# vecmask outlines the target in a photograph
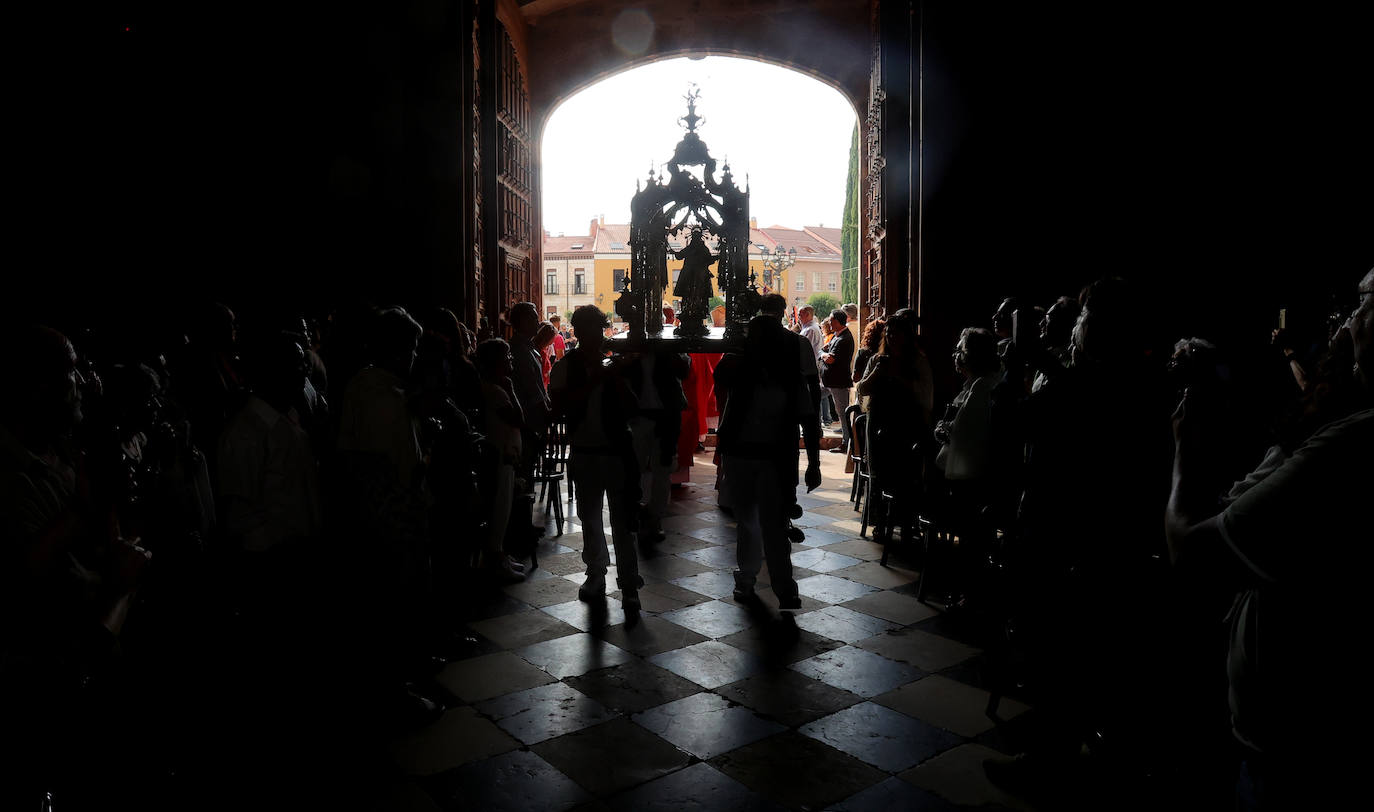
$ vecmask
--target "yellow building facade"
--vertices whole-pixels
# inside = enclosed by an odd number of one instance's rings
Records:
[[[598,307],[606,312],[613,312],[615,301],[625,280],[629,278],[631,270],[631,257],[628,245],[629,224],[597,224],[595,231],[594,274],[594,299]],[[764,247],[773,250],[774,244],[763,231],[751,228],[751,248],[748,267],[755,273],[761,291],[764,285]],[[676,280],[683,264],[682,260],[670,258],[668,264],[670,283],[664,295],[664,301],[673,305],[676,299],[672,282]],[[771,287],[771,291],[786,294],[789,271]],[[712,265],[712,296],[719,296],[718,265]],[[681,248],[684,243],[680,241],[671,247]]]

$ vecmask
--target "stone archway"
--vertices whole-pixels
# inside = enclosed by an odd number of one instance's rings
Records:
[[[518,7],[529,60],[531,114],[538,149],[548,117],[567,98],[609,76],[666,58],[720,55],[752,59],[797,71],[837,89],[852,104],[860,123],[860,301],[874,312],[919,305],[919,270],[913,243],[919,221],[915,190],[918,179],[917,138],[913,104],[915,15],[910,2],[881,4],[873,0],[812,0],[808,2],[731,3],[724,0],[698,0],[694,5],[655,0],[629,8],[593,0],[533,0]]]

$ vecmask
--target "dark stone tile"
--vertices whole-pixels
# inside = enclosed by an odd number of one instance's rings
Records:
[[[969,738],[978,736],[994,727],[995,721],[986,714],[989,693],[941,675],[930,675],[874,699],[877,703],[935,726]],[[1028,708],[1022,703],[1004,696],[999,704],[999,718],[1012,719],[1026,712]]]
[[[434,723],[392,742],[389,749],[396,764],[409,775],[417,776],[434,775],[473,761],[517,749],[521,744],[489,721],[479,716],[473,707],[461,706],[448,711]]]
[[[624,624],[608,627],[594,632],[597,636],[622,649],[643,657],[699,643],[709,639],[689,629],[654,616],[643,616],[638,623],[628,627]]]
[[[565,682],[606,707],[624,713],[635,713],[658,705],[688,696],[700,690],[700,686],[663,668],[636,658],[623,664],[569,678]]]
[[[531,610],[512,615],[506,615],[468,623],[469,628],[505,649],[521,648],[542,641],[577,633],[578,629],[542,611]]]
[[[586,791],[533,752],[519,750],[464,766],[436,777],[425,784],[426,791],[447,809],[501,810],[569,810],[592,799]]]
[[[751,654],[714,640],[709,640],[685,648],[664,652],[648,659],[654,664],[659,665],[708,689],[743,679],[765,669],[763,661]]]
[[[833,686],[867,698],[893,690],[922,676],[921,672],[911,666],[896,662],[865,650],[846,645],[793,664],[789,667],[804,675],[823,681]]]
[[[992,648],[1001,637],[1002,629],[996,624],[975,616],[941,612],[918,624],[916,628],[979,648]]]
[[[616,796],[608,801],[608,807],[616,812],[712,812],[716,810],[729,810],[733,812],[781,812],[783,808],[754,793],[747,787],[722,773],[703,761]]]
[[[890,778],[828,808],[825,812],[894,812],[899,809],[905,812],[959,812],[959,808],[930,793],[920,789],[897,777]]]
[[[587,633],[581,633],[542,642],[517,650],[515,654],[559,679],[620,664],[633,659],[631,654]]]
[[[720,639],[727,644],[752,653],[774,666],[782,666],[840,647],[842,643],[798,628],[794,622],[784,618],[779,618],[766,623],[756,623],[748,628]]]
[[[882,589],[888,589],[916,582],[920,573],[891,561],[887,567],[876,561],[863,561],[847,568],[833,572],[837,576]]]
[[[711,760],[711,766],[785,807],[818,809],[848,797],[887,778],[886,774],[863,762],[815,740],[790,730],[735,750]]]
[[[735,604],[714,600],[661,614],[660,618],[690,629],[709,638],[718,638],[732,634],[748,627],[754,621],[748,609]]]
[[[985,808],[993,806],[1006,809],[1027,810],[1035,808],[1024,799],[1004,791],[987,779],[983,766],[986,760],[1006,760],[1004,755],[978,744],[967,743],[941,753],[900,774],[900,778],[959,806]],[[1082,789],[1074,781],[1063,787],[1067,792],[1060,794],[1057,786],[1050,794],[1062,795],[1052,802],[1047,798],[1043,808],[1049,810],[1081,808],[1075,803],[1061,803],[1070,800]],[[1087,809],[1110,808],[1128,809],[1133,807],[1130,789],[1120,788],[1124,796],[1105,803],[1106,799],[1099,798],[1097,803],[1082,808]]]
[[[467,702],[478,702],[513,692],[549,683],[554,680],[549,674],[510,652],[500,652],[480,657],[450,663],[435,678],[436,682],[456,697]]]
[[[712,526],[716,524],[715,517],[706,513],[706,518],[702,518],[702,512],[697,514],[669,516],[661,520],[661,527],[666,532],[685,533],[694,530]]]
[[[669,581],[690,576],[709,571],[711,568],[697,562],[689,560],[677,555],[661,555],[639,560],[639,573],[646,580]]]
[[[585,565],[582,560],[580,551],[570,550],[564,553],[555,555],[545,555],[541,553],[539,557],[539,569],[557,575],[567,575],[584,571]]]
[[[721,696],[747,707],[788,727],[796,727],[863,701],[861,697],[790,670],[767,672],[714,689]]]
[[[465,605],[462,615],[464,620],[470,622],[490,619],[512,614],[529,611],[532,607],[500,591],[493,591],[487,594],[486,599],[478,601],[471,601]]]
[[[732,705],[724,698],[712,693],[703,692],[644,711],[632,717],[632,721],[697,757],[705,760],[783,730],[783,726],[761,718],[748,708]]]
[[[904,770],[963,742],[961,737],[873,702],[863,702],[802,726],[798,731],[889,772]]]
[[[681,587],[669,582],[650,582],[638,591],[643,608],[648,611],[662,613],[709,601],[711,597]]]
[[[620,718],[537,744],[531,749],[580,785],[600,798],[680,769],[691,762],[690,756],[642,727]]]
[[[609,720],[616,714],[589,697],[559,681],[476,704],[477,710],[494,718],[500,727],[526,744],[532,744]]]
[[[663,540],[652,545],[650,551],[653,556],[661,556],[679,554],[684,554],[688,552],[710,547],[711,543],[679,532],[667,532]]]

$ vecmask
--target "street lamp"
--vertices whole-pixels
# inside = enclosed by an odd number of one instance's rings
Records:
[[[784,250],[780,244],[773,253],[766,245],[762,247],[764,275],[764,293],[771,292],[775,282],[781,286],[783,280],[783,274],[795,264],[796,258],[796,248]]]

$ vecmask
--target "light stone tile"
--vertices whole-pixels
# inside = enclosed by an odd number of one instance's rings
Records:
[[[860,648],[874,652],[890,659],[908,663],[926,672],[936,672],[957,664],[981,653],[980,649],[935,634],[908,628],[874,636],[855,644]]]

